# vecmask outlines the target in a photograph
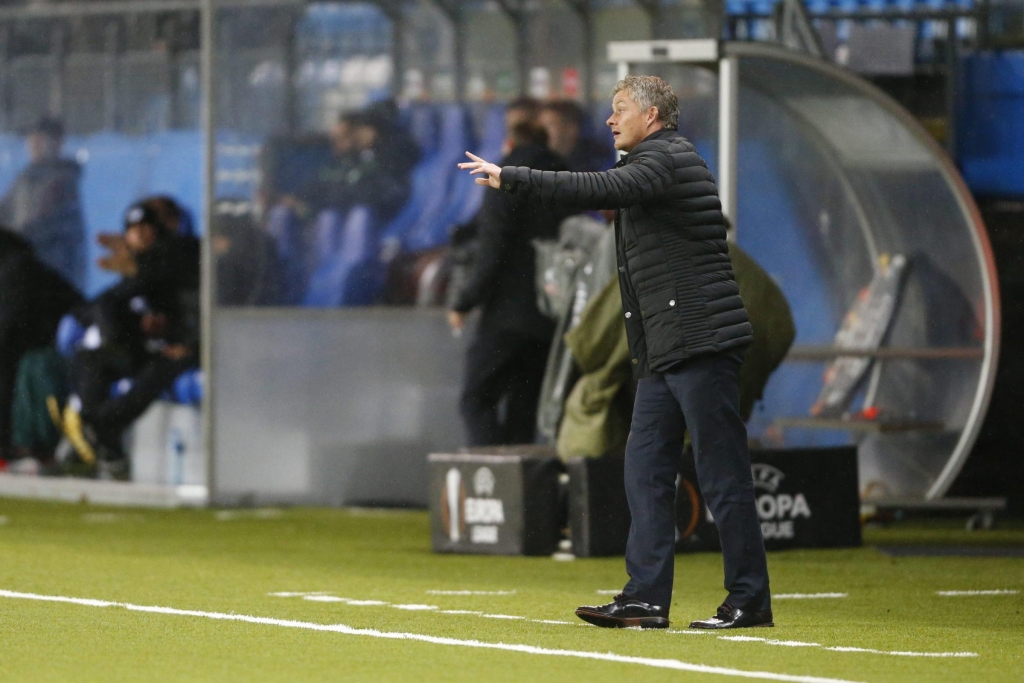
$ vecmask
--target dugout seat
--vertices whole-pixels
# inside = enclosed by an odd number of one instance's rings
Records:
[[[311,277],[303,304],[310,307],[328,307],[369,305],[375,302],[384,281],[384,267],[379,258],[380,251],[375,223],[371,210],[364,206],[356,206],[344,217],[334,211],[325,211],[318,216],[315,228],[316,240],[315,253],[321,256]]]

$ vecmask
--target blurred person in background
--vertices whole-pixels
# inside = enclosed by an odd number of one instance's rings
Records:
[[[159,207],[162,201],[159,197],[130,206],[125,215],[123,236],[106,235],[104,243],[112,253],[102,262],[105,268],[123,275],[121,281],[102,293],[89,307],[87,323],[95,328],[99,341],[77,351],[71,361],[71,384],[74,392],[61,413],[56,404],[50,409],[80,460],[87,466],[98,465],[100,476],[127,478],[127,462],[122,447],[122,434],[181,373],[197,366],[199,355],[199,308],[200,244],[194,236],[177,234],[175,228],[163,222]],[[113,384],[127,379],[119,391],[111,393]]]
[[[513,145],[514,131],[523,124],[537,125],[537,118],[541,106],[539,101],[530,97],[520,97],[508,103],[505,108],[504,116],[506,136],[502,151],[503,157],[511,152]]]
[[[488,193],[476,220],[476,244],[474,258],[454,298],[448,317],[453,331],[460,332],[470,311],[479,308],[482,313],[467,355],[461,410],[471,446],[532,443],[535,439],[537,406],[547,357],[555,327],[554,322],[538,311],[535,287],[535,257],[532,239],[556,239],[563,214],[505,193]],[[564,170],[564,162],[548,149],[545,131],[528,120],[514,125],[508,143],[510,150],[503,163],[553,171]],[[499,417],[499,406],[504,401],[504,420]]]
[[[7,460],[32,454],[13,452],[11,422],[17,370],[24,355],[33,350],[52,346],[60,319],[74,307],[81,303],[81,295],[61,274],[37,258],[30,243],[22,236],[4,228],[0,228],[0,459]]]
[[[550,148],[564,159],[569,171],[579,172],[604,170],[613,160],[613,152],[610,146],[598,142],[585,134],[587,127],[585,111],[576,103],[568,100],[561,100],[543,104],[537,115],[537,121],[547,132]]]
[[[335,163],[318,170],[311,181],[294,196],[285,198],[285,202],[305,217],[312,217],[321,211],[332,210],[344,213],[357,204],[370,206],[379,221],[388,221],[403,208],[411,193],[411,174],[420,158],[419,147],[412,138],[397,122],[397,114],[388,103],[378,103],[361,112],[343,114],[330,134]]]
[[[266,232],[259,229],[252,211],[252,205],[244,200],[220,200],[215,207],[212,236],[216,268],[217,285],[216,290],[218,304],[222,306],[255,306],[280,304],[283,295],[282,266],[274,241]]]
[[[7,194],[0,202],[0,224],[6,225],[29,241],[39,259],[56,270],[79,289],[84,286],[87,261],[84,224],[79,191],[82,170],[77,161],[61,156],[64,139],[64,130],[59,120],[43,116],[27,134],[26,142],[30,164],[20,172]]]

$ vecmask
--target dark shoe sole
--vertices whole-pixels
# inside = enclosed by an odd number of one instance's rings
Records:
[[[669,622],[668,618],[656,617],[622,618],[613,618],[599,613],[583,610],[576,610],[576,616],[593,625],[604,628],[630,628],[653,629],[663,629],[668,628]]]
[[[692,622],[688,627],[692,629],[705,630],[729,630],[743,628],[757,628],[761,627],[770,628],[775,626],[773,622],[769,622],[756,624],[746,625],[711,626],[702,625],[697,622]]]

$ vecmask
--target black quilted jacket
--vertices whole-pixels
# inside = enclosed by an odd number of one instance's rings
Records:
[[[599,173],[537,171],[522,167],[503,167],[501,174],[502,188],[509,192],[529,195],[554,206],[588,209],[616,209],[615,224],[620,283],[634,374],[638,379],[666,369],[695,355],[743,347],[752,341],[752,329],[730,265],[723,217],[714,178],[692,144],[675,131],[661,130],[649,135],[610,171]]]

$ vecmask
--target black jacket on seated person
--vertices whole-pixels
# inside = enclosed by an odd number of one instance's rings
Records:
[[[90,307],[89,323],[98,325],[103,344],[115,344],[134,352],[140,351],[144,342],[139,322],[143,312],[157,312],[168,316],[170,331],[166,341],[188,345],[194,353],[198,353],[200,320],[199,314],[200,260],[200,244],[194,237],[163,236],[147,251],[136,256],[137,274],[123,279],[99,295]]]
[[[642,378],[697,355],[742,347],[752,342],[752,331],[729,259],[723,215],[714,178],[693,145],[674,130],[657,130],[642,141],[610,171],[599,173],[547,172],[507,163],[501,172],[502,189],[516,197],[534,197],[553,207],[571,206],[581,209],[617,209],[615,225],[620,287],[626,316],[625,322],[635,377]]]
[[[488,191],[476,220],[477,232],[477,247],[475,259],[452,306],[454,310],[464,313],[478,307],[482,307],[481,330],[512,331],[531,338],[550,340],[554,330],[553,322],[537,309],[534,239],[557,239],[559,223],[568,213],[561,207],[546,208],[524,197]],[[521,165],[544,171],[559,171],[565,168],[564,162],[556,154],[541,146],[518,146],[502,161],[508,165]]]
[[[60,319],[70,310],[81,302],[80,294],[65,278],[37,258],[27,240],[0,227],[0,458],[5,456],[10,441],[11,411],[16,372],[22,355],[31,349],[51,345]]]

